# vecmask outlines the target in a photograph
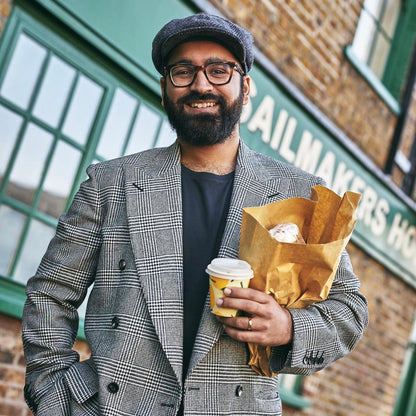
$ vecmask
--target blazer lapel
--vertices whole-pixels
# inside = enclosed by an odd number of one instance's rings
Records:
[[[161,344],[180,384],[182,383],[183,338],[183,261],[182,238],[182,206],[180,156],[179,147],[176,143],[169,148],[161,149],[155,156],[155,152],[139,154],[141,168],[137,168],[134,164],[125,166],[126,190],[126,203],[130,236],[138,274],[140,279],[150,315]],[[264,205],[286,197],[288,184],[283,172],[278,178],[275,171],[272,176],[262,165],[256,166],[254,153],[241,142],[237,162],[232,196],[225,229],[219,253],[219,257],[238,257],[242,211],[243,207]],[[189,373],[218,340],[223,330],[209,310],[209,297],[207,296],[202,317],[189,367]]]
[[[167,149],[160,149],[159,153],[153,153],[141,155],[140,168],[133,166],[126,166],[126,201],[129,229],[138,275],[141,282],[150,315],[161,344],[180,384],[182,379],[182,366],[183,298],[182,281],[183,277],[182,226],[181,177],[179,147],[175,144]]]
[[[219,253],[219,257],[230,257],[234,258],[238,257],[242,211],[244,207],[260,206],[286,198],[288,187],[288,181],[283,174],[279,178],[274,171],[271,179],[269,171],[261,165],[257,165],[253,162],[254,158],[254,153],[241,142],[238,155],[232,195],[227,220]],[[218,323],[214,316],[210,311],[209,304],[209,293],[206,300],[191,360],[188,373],[190,373],[197,364],[209,351],[218,340],[223,330],[222,325]]]

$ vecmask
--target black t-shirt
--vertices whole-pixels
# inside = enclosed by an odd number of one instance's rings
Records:
[[[206,267],[218,254],[225,225],[233,186],[234,172],[226,175],[217,175],[205,172],[195,172],[183,166],[182,167],[183,233],[184,313],[184,376],[185,378],[188,366],[208,290],[208,276],[205,271]]]

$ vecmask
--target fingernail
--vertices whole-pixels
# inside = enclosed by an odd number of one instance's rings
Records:
[[[226,287],[223,291],[224,294],[228,296],[229,295],[231,294],[231,289],[227,288]]]
[[[223,300],[224,299],[221,298],[217,299],[216,304],[218,306],[222,306],[223,302]]]

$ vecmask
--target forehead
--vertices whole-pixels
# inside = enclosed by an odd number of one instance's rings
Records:
[[[229,61],[237,61],[235,57],[228,49],[217,43],[210,41],[198,40],[200,41],[191,41],[183,43],[174,48],[170,54],[168,61],[168,64],[184,61],[188,61],[194,64],[200,65],[212,60]]]

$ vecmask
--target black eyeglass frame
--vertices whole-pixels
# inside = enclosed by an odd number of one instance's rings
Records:
[[[195,65],[188,63],[177,63],[169,65],[164,67],[165,77],[168,75],[173,85],[178,88],[182,88],[189,87],[194,82],[198,72],[203,71],[207,81],[213,85],[219,86],[228,84],[231,80],[233,75],[233,71],[235,70],[242,76],[246,75],[242,69],[238,65],[236,62],[229,62],[218,61],[214,62],[210,62],[204,65]],[[206,72],[206,68],[211,65],[215,65],[216,64],[227,64],[230,68],[230,73],[229,78],[226,82],[216,83],[212,82],[208,77]],[[195,71],[191,80],[188,84],[184,85],[176,85],[173,79],[172,73],[172,69],[178,66],[186,66],[191,68]]]

